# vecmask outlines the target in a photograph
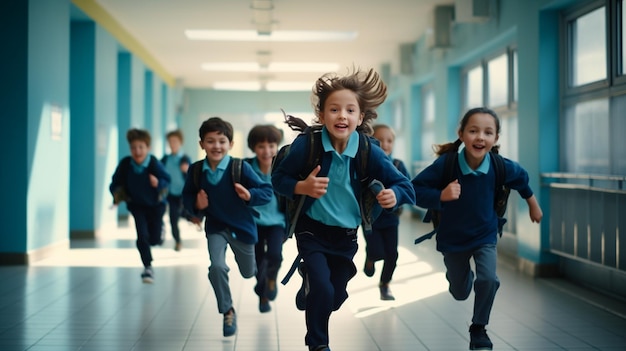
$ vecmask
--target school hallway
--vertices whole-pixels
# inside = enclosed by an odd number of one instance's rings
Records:
[[[167,240],[164,245],[154,249],[155,284],[143,284],[140,278],[141,266],[135,243],[133,227],[114,229],[102,240],[74,240],[69,252],[25,266],[1,266],[0,274],[0,351],[23,350],[37,351],[80,350],[110,351],[131,350],[168,351],[172,350],[251,351],[304,350],[304,313],[295,308],[294,298],[301,281],[297,273],[287,286],[280,286],[278,296],[269,313],[259,314],[257,296],[253,293],[254,279],[245,280],[239,275],[231,252],[228,253],[231,286],[238,316],[238,332],[234,337],[222,338],[222,316],[218,313],[214,294],[207,278],[208,257],[204,235],[189,224],[182,223],[183,251],[175,252],[168,225]],[[411,243],[417,234],[426,232],[430,227],[406,213],[402,216],[399,263],[391,287],[397,301],[379,301],[377,282],[382,262],[376,264],[377,272],[373,278],[363,275],[364,247],[361,236],[360,249],[355,259],[359,274],[348,284],[350,297],[340,310],[330,317],[330,348],[335,351],[468,350],[473,294],[467,301],[457,302],[448,294],[441,256],[434,249],[434,240],[416,246]],[[501,284],[487,329],[496,350],[623,350],[626,343],[626,304],[600,296],[559,279],[532,278],[519,272],[501,258],[498,269]],[[295,239],[285,243],[283,266],[278,278],[283,277],[295,255]]]

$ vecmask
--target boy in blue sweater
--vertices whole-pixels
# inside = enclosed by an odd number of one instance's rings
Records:
[[[383,183],[385,188],[375,193],[377,205],[388,211],[392,211],[402,204],[414,204],[414,193],[409,180],[394,167],[391,161],[375,143],[371,141],[367,155],[363,155],[364,140],[369,140],[371,132],[370,122],[377,117],[376,108],[386,99],[386,86],[374,69],[366,72],[357,70],[345,76],[327,74],[316,80],[313,91],[314,111],[321,128],[322,155],[319,163],[311,172],[307,167],[307,155],[313,133],[303,133],[292,142],[289,152],[272,172],[272,183],[277,192],[292,199],[297,194],[306,195],[295,229],[298,252],[302,259],[299,270],[303,277],[302,287],[296,296],[296,307],[304,311],[307,329],[305,343],[310,351],[329,351],[329,320],[333,311],[337,311],[348,297],[347,288],[348,281],[357,273],[353,260],[357,247],[357,229],[363,221],[361,203],[362,186],[358,171],[367,162],[364,174]],[[306,124],[300,119],[291,116],[287,121],[292,128]]]
[[[180,231],[178,223],[182,213],[183,208],[182,201],[182,191],[185,181],[187,173],[191,160],[181,149],[183,141],[183,133],[179,130],[175,130],[167,133],[166,137],[171,151],[170,155],[165,155],[161,161],[172,178],[167,198],[169,210],[169,216],[172,235],[175,241],[174,251],[180,251],[182,246],[180,235]]]
[[[491,350],[493,345],[485,330],[500,281],[496,274],[498,226],[498,218],[494,207],[496,176],[495,167],[491,165],[490,149],[497,152],[500,129],[500,122],[494,111],[483,107],[468,110],[461,121],[456,142],[439,145],[437,152],[439,157],[412,180],[416,195],[416,204],[422,208],[440,209],[440,220],[437,232],[437,250],[442,252],[447,271],[446,276],[449,283],[449,291],[456,300],[466,300],[474,287],[475,294],[474,309],[470,333],[470,350]],[[529,184],[529,178],[527,173],[518,163],[504,158],[505,178],[505,185],[517,191],[527,202],[531,221],[538,223],[542,217],[542,212]],[[453,152],[458,153],[458,162],[454,170],[455,180],[440,189],[441,179],[445,179],[445,170],[446,158],[454,156]],[[473,257],[475,263],[476,274],[471,270],[470,261]],[[460,144],[464,144],[463,148],[459,151]]]
[[[268,301],[273,301],[277,295],[277,275],[282,263],[282,249],[285,238],[285,215],[279,207],[278,198],[274,195],[269,203],[254,208],[261,214],[256,219],[259,240],[255,246],[255,254],[257,266],[257,283],[254,290],[259,297],[259,311],[264,314],[272,309]],[[255,153],[255,157],[246,160],[261,179],[271,184],[271,173],[272,163],[283,137],[282,131],[273,125],[255,125],[248,134],[248,147]]]
[[[121,201],[126,201],[129,212],[133,215],[137,233],[136,245],[145,269],[141,275],[143,283],[152,283],[154,279],[154,273],[151,265],[152,259],[150,246],[162,244],[163,218],[165,207],[167,188],[170,182],[170,176],[160,162],[154,156],[149,154],[151,139],[149,132],[138,129],[132,129],[127,132],[127,139],[130,147],[131,155],[124,158],[120,161],[112,178],[110,190],[114,197],[115,206]]]
[[[228,280],[229,268],[226,263],[225,255],[227,246],[232,249],[241,274],[245,278],[252,278],[256,273],[256,266],[254,248],[258,238],[255,216],[259,215],[252,207],[267,204],[273,196],[272,185],[261,180],[247,162],[242,162],[240,173],[240,183],[236,183],[233,178],[233,161],[228,153],[233,144],[233,126],[219,117],[212,117],[203,122],[199,130],[200,146],[206,153],[206,158],[193,164],[189,169],[187,178],[183,190],[183,203],[186,210],[193,215],[192,221],[197,224],[205,217],[205,231],[210,262],[208,277],[216,296],[219,311],[223,316],[223,336],[233,336],[237,329],[235,312]]]

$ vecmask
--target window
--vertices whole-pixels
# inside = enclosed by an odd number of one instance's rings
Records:
[[[509,71],[508,58],[506,54],[503,54],[487,62],[488,82],[488,101],[487,105],[492,107],[499,106],[503,106],[508,104],[508,93],[509,86],[508,82],[509,78],[508,69]]]
[[[579,86],[601,80],[606,79],[607,75],[606,58],[606,36],[605,7],[601,7],[575,19],[570,22],[570,28],[573,70],[571,80],[572,86]]]
[[[561,168],[563,172],[587,174],[626,174],[626,166],[623,137],[626,133],[626,116],[623,112],[626,104],[626,80],[623,76],[624,56],[623,0],[605,0],[592,2],[582,6],[568,9],[562,13],[566,47],[563,52],[568,68],[562,78],[564,89],[563,99],[561,151]]]
[[[435,143],[435,95],[431,86],[427,86],[422,89],[422,103],[423,109],[422,113],[423,117],[422,122],[421,149],[422,151],[421,160],[432,160],[434,156],[433,147]]]
[[[482,106],[484,105],[483,98],[483,71],[482,66],[478,66],[469,70],[466,77],[466,91],[465,104],[467,108]]]

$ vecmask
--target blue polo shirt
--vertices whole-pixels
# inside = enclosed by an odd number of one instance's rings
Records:
[[[478,168],[475,170],[471,169],[471,168],[467,162],[465,155],[465,147],[461,147],[459,151],[458,160],[459,165],[463,175],[467,175],[471,174],[477,176],[481,174],[488,174],[490,167],[490,157],[488,153],[486,154]]]
[[[143,172],[149,165],[150,161],[150,154],[148,154],[142,162],[141,164],[136,163],[136,161],[131,156],[131,163],[133,171],[137,174],[139,174]]]
[[[361,222],[360,208],[351,185],[350,172],[351,164],[358,150],[359,144],[359,134],[355,131],[350,135],[346,149],[340,155],[333,147],[327,130],[324,126],[322,130],[322,145],[325,153],[332,152],[332,160],[328,175],[329,179],[329,183],[326,194],[312,203],[311,207],[306,212],[309,217],[330,226],[336,226],[344,228],[357,228]]]
[[[256,206],[254,207],[260,215],[258,218],[255,218],[256,224],[262,226],[278,226],[285,227],[285,215],[279,209],[277,197],[275,195],[271,197],[270,202],[264,205]],[[271,172],[265,175],[260,169],[258,159],[254,157],[251,163],[252,168],[262,181],[271,184]]]
[[[225,172],[228,165],[230,161],[230,155],[226,155],[218,164],[214,172],[209,165],[208,161],[206,157],[202,165],[202,173],[206,175],[207,180],[210,184],[215,185],[220,181]]]
[[[177,196],[181,196],[185,180],[183,173],[180,168],[182,158],[184,154],[181,150],[177,153],[168,155],[164,166],[170,175],[171,179],[169,190],[169,194]]]

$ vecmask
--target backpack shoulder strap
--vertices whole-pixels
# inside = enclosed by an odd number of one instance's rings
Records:
[[[441,180],[440,189],[444,189],[450,182],[454,181],[454,172],[458,162],[458,154],[455,150],[446,154],[446,157],[443,176]]]
[[[194,162],[192,166],[193,168],[193,172],[192,177],[193,183],[196,189],[200,189],[201,182],[202,170],[204,160],[201,160]]]
[[[362,183],[366,183],[369,177],[367,170],[371,145],[371,141],[369,136],[365,134],[359,132],[359,149],[357,155],[357,169],[359,181]]]
[[[300,175],[301,179],[305,179],[312,170],[318,165],[320,165],[323,153],[322,136],[321,129],[311,127],[307,127],[304,132],[308,134],[309,141],[307,162],[304,171],[304,173]]]
[[[496,189],[498,189],[504,185],[505,181],[506,173],[505,169],[504,160],[502,156],[494,152],[490,152],[491,160],[494,167],[496,179]]]
[[[240,158],[234,158],[233,156],[231,163],[231,174],[233,181],[233,183],[241,183],[241,178],[242,170],[243,164],[242,166],[243,160]]]

